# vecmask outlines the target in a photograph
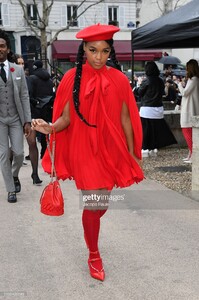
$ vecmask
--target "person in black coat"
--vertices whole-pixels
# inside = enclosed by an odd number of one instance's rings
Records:
[[[142,123],[143,131],[143,141],[142,150],[143,156],[153,155],[157,155],[157,149],[177,143],[177,142],[169,127],[164,118],[164,110],[163,106],[162,97],[164,93],[164,83],[160,76],[160,72],[155,62],[152,61],[147,63],[145,67],[146,77],[143,81],[138,89],[138,94],[141,100],[140,115]]]
[[[54,99],[53,82],[48,71],[43,68],[43,64],[41,60],[37,60],[33,62],[33,70],[32,75],[29,76],[30,90],[30,96],[31,114],[32,118],[41,118],[50,123],[52,119],[52,108]],[[40,137],[41,146],[41,150],[40,157],[42,158],[45,152],[46,148],[46,140],[45,135],[41,134]],[[30,152],[29,155],[31,159],[32,153],[32,149],[34,149],[34,156],[38,163],[38,150],[37,146],[30,148]],[[39,178],[38,175],[33,172],[32,176],[33,184],[39,184],[42,182]],[[32,133],[29,139],[29,143],[36,145],[36,132],[32,131]],[[35,150],[37,154],[35,157]]]
[[[38,104],[38,99],[44,99],[48,96],[52,96],[51,97],[54,95],[53,88],[53,82],[49,73],[46,69],[43,68],[43,64],[42,61],[38,60],[37,60],[33,63],[33,73],[34,74],[30,75],[30,81],[32,89],[31,98],[30,100],[34,108],[36,108],[40,109],[39,102]],[[36,111],[35,113],[41,113]]]

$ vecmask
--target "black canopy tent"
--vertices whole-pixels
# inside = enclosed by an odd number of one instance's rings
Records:
[[[143,49],[149,49],[182,48],[194,48],[199,47],[199,0],[193,0],[188,3],[172,12],[153,21],[148,23],[147,24],[132,31],[131,35],[132,57],[132,71],[134,67],[134,50]]]
[[[185,5],[166,15],[152,21],[143,26],[132,31],[131,39],[132,43],[132,50],[141,49],[146,49],[181,48],[190,48],[199,47],[199,0],[193,0]]]

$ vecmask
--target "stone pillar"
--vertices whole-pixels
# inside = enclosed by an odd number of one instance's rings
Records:
[[[193,133],[192,131],[193,137],[193,144],[192,163],[192,195],[195,199],[199,200],[199,116],[196,116],[192,117],[192,123]]]
[[[184,147],[188,147],[187,146],[183,133],[182,135],[182,130],[180,124],[180,110],[164,110],[164,118],[166,122],[170,128],[178,143],[178,146]]]

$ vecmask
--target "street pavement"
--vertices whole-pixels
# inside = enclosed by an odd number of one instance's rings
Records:
[[[7,203],[7,193],[4,186],[2,177],[0,174],[0,199],[1,203],[0,218],[1,237],[0,256],[0,299],[29,300],[103,300],[199,300],[199,294],[199,202],[195,201],[176,192],[172,191],[157,183],[148,179],[127,189],[115,190],[112,195],[123,197],[123,201],[112,201],[110,208],[102,219],[99,245],[106,273],[105,282],[100,282],[90,277],[87,265],[88,252],[84,241],[81,220],[80,194],[76,189],[73,181],[61,182],[62,189],[65,201],[65,212],[63,216],[57,217],[52,217],[41,214],[39,201],[43,188],[49,181],[49,177],[39,165],[40,176],[43,181],[43,186],[33,186],[31,178],[31,167],[29,161],[27,166],[23,166],[20,172],[22,190],[17,196],[19,201],[14,204]],[[26,144],[25,155],[28,154]]]

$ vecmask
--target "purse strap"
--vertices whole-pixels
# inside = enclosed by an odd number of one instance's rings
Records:
[[[47,148],[48,150],[51,161],[51,182],[53,181],[53,177],[55,177],[57,181],[57,174],[55,168],[55,130],[53,126],[51,124],[52,132],[51,134],[52,138],[52,150],[51,152],[50,146],[49,135],[46,135]]]

